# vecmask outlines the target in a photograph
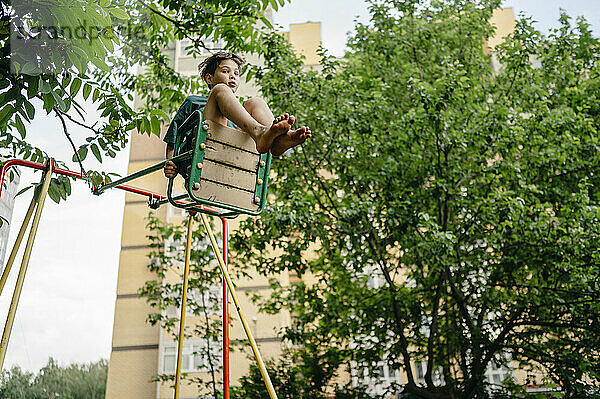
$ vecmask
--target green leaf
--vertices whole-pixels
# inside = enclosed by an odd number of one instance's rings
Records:
[[[43,101],[44,102],[43,106],[47,113],[50,113],[56,103],[56,101],[53,95],[46,93],[42,95]]]
[[[66,111],[66,106],[63,100],[60,95],[57,91],[52,91],[51,93],[54,98],[56,102],[56,103],[62,111]]]
[[[15,114],[15,126],[16,126],[18,131],[20,134],[22,139],[25,139],[26,133],[26,131],[22,121],[19,115],[17,114]]]
[[[83,96],[86,101],[91,93],[92,87],[90,84],[86,83],[84,85],[83,92]]]
[[[100,163],[102,162],[102,158],[98,147],[97,144],[94,143],[90,145],[92,152],[96,158]]]
[[[130,17],[128,13],[124,10],[120,8],[115,8],[117,7],[113,8],[110,8],[110,14],[116,18],[123,20],[129,20]]]
[[[0,111],[0,126],[5,125],[8,121],[12,115],[14,111],[14,107],[10,104],[6,104]]]
[[[63,180],[63,186],[65,187],[65,191],[67,195],[70,195],[71,193],[71,182],[69,178],[65,177]]]
[[[111,70],[110,69],[106,63],[104,61],[97,57],[91,57],[90,60],[92,63],[102,71],[104,72],[108,72]]]
[[[51,181],[50,185],[48,188],[48,196],[56,203],[60,203],[60,192],[57,186],[57,182],[55,178],[52,178]]]
[[[78,154],[81,161],[85,160],[86,156],[87,156],[88,148],[87,146],[82,146],[77,150],[77,154]],[[77,162],[77,156],[74,154],[72,158],[73,162]]]
[[[264,23],[267,28],[272,29],[273,29],[273,25],[272,25],[271,21],[268,20],[265,16],[261,16],[261,21]]]
[[[27,62],[21,69],[21,73],[27,75],[37,75],[41,73],[41,71],[37,65],[36,63],[31,62]]]
[[[15,196],[16,197],[23,194],[24,193],[33,187],[34,187],[34,185],[31,185],[27,186],[19,191]]]
[[[70,88],[70,95],[74,98],[79,91],[79,90],[82,84],[82,83],[81,79],[77,78],[74,78],[72,82]]]
[[[72,76],[70,73],[65,73],[62,80],[61,85],[66,88],[69,84],[71,80]]]
[[[142,119],[141,117],[141,124],[139,130],[140,133],[144,133],[148,132],[150,123],[149,123],[147,118],[143,117]]]
[[[171,120],[169,116],[164,110],[157,108],[153,109],[150,112],[151,115],[155,115],[160,117],[167,121]]]
[[[151,133],[156,134],[154,135],[160,136],[160,126],[161,128],[160,122],[156,116],[152,115],[151,118],[151,126],[152,130]]]
[[[64,176],[59,176],[58,180],[59,182],[59,186],[58,184],[59,191],[58,189],[61,198],[66,200],[68,195],[65,182],[68,182],[69,179]]]
[[[28,80],[27,93],[28,100],[35,96],[39,93],[39,83],[41,79],[41,77],[39,76],[35,76]]]
[[[28,101],[24,101],[24,104],[27,115],[30,118],[28,119],[33,119],[35,115],[35,109],[33,105]]]
[[[40,77],[39,84],[39,92],[43,94],[49,94],[52,90],[52,86],[44,79]]]

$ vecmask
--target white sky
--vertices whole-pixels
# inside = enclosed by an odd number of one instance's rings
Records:
[[[66,203],[56,204],[48,198],[45,206],[34,247],[5,362],[5,369],[17,364],[22,368],[35,371],[45,364],[50,355],[63,364],[92,361],[110,356],[117,273],[124,202],[124,194],[116,189],[97,197],[93,196],[83,182],[72,183],[73,193]],[[322,22],[322,43],[335,56],[343,55],[347,32],[351,31],[354,18],[368,22],[367,4],[361,0],[294,0],[275,14],[275,22],[287,29],[289,24],[309,21]],[[598,36],[600,25],[600,12],[596,0],[513,0],[503,2],[504,7],[512,6],[517,14],[522,11],[540,21],[538,27],[544,31],[556,24],[560,8],[565,8],[570,16],[585,15]],[[28,139],[59,160],[70,160],[72,153],[59,125],[53,118],[38,119],[35,124],[28,127]],[[122,175],[126,173],[128,149],[118,154],[117,158],[99,166],[90,153],[85,163],[87,168],[116,172]],[[31,196],[29,192],[17,199],[13,215],[9,252],[22,221]],[[0,300],[0,320],[5,319],[21,256],[19,256]],[[41,174],[24,171],[21,180],[22,185],[39,180]],[[72,132],[76,145],[83,142],[86,133],[74,128]],[[73,163],[69,161],[70,168],[77,169]]]
[[[287,30],[290,23],[315,22],[322,22],[322,44],[335,56],[343,56],[345,48],[347,34],[352,31],[355,19],[363,23],[367,23],[369,18],[367,1],[361,0],[333,0],[329,1],[317,0],[293,0],[279,10],[274,17],[274,22]],[[512,7],[516,17],[523,11],[526,15],[533,16],[537,22],[536,27],[546,34],[550,27],[555,26],[562,8],[572,17],[583,15],[594,28],[596,35],[600,35],[600,8],[597,0],[502,0],[502,7]]]

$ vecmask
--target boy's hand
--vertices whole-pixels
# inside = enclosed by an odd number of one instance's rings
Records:
[[[168,179],[175,178],[177,175],[177,167],[175,163],[171,161],[167,161],[164,166],[164,169],[163,169],[165,177],[170,178]]]

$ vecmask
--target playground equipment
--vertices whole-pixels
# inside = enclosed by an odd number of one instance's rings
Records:
[[[242,310],[231,279],[227,270],[228,254],[228,219],[244,214],[255,216],[263,211],[266,201],[271,154],[260,154],[255,150],[253,140],[243,132],[208,121],[202,121],[201,112],[195,111],[178,130],[193,130],[193,148],[187,151],[178,134],[174,157],[168,160],[184,165],[189,162],[190,166],[185,185],[186,193],[173,195],[173,179],[169,180],[166,196],[143,189],[123,184],[130,181],[162,169],[168,159],[118,180],[93,188],[93,193],[99,195],[112,187],[148,197],[150,208],[156,208],[167,203],[186,210],[189,214],[183,284],[174,393],[174,398],[178,399],[181,374],[181,358],[184,332],[193,217],[199,213],[217,259],[223,278],[223,399],[229,399],[229,364],[228,291],[231,296],[253,352],[268,392],[271,399],[277,398],[257,345]],[[55,160],[51,159],[45,164],[13,159],[5,162],[0,171],[0,196],[8,167],[22,166],[44,171],[41,182],[35,192],[0,280],[0,290],[1,294],[32,216],[35,212],[0,344],[0,372],[2,368],[30,256],[49,185],[53,173],[80,179],[87,179],[83,174],[55,167]],[[218,244],[206,215],[216,216],[221,219],[223,231],[223,253],[219,252]]]
[[[250,136],[243,132],[209,121],[202,121],[201,111],[196,111],[179,126],[175,125],[175,131],[193,131],[192,149],[184,151],[187,143],[182,142],[182,134],[177,135],[174,155],[170,160],[179,164],[189,164],[185,186],[186,193],[173,195],[173,179],[169,180],[166,199],[153,200],[149,206],[156,208],[168,202],[176,207],[189,210],[196,207],[198,212],[226,218],[234,218],[241,214],[256,216],[262,212],[266,203],[269,171],[272,157],[270,153],[260,154],[256,151],[254,142]],[[106,190],[120,185],[163,168],[166,160],[118,180],[94,189],[94,193],[99,195]],[[199,204],[219,208],[220,210],[198,208]],[[185,203],[178,202],[185,199]]]

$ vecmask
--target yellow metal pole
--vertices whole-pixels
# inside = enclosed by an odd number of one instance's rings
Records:
[[[30,257],[33,244],[35,238],[46,196],[50,184],[53,168],[54,159],[50,159],[47,169],[43,178],[43,184],[38,195],[37,206],[33,220],[18,276],[17,281],[10,306],[1,341],[0,342],[0,371],[2,370],[9,339],[13,324],[22,288],[25,275]]]
[[[187,298],[187,294],[189,271],[189,267],[191,252],[192,230],[193,216],[190,212],[187,229],[187,237],[184,272],[183,281],[181,307],[180,322],[178,340],[178,346],[175,381],[174,394],[174,399],[179,399],[179,385],[181,374],[181,365],[182,349],[184,338],[185,317],[185,313]]]
[[[2,275],[0,279],[0,296],[2,292],[7,279],[11,269],[21,243],[37,202],[38,198],[39,197],[34,194],[21,227],[8,260],[4,269]]]
[[[202,219],[203,224],[210,238],[211,244],[219,263],[222,272],[237,310],[239,317],[247,336],[253,351],[266,387],[271,399],[277,399],[277,397],[264,363],[261,356],[257,345],[251,332],[247,322],[242,312],[234,287],[219,250],[217,244],[216,240],[205,214],[200,214]]]

